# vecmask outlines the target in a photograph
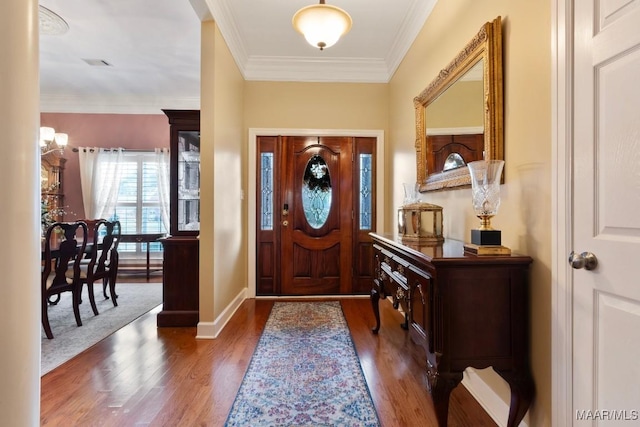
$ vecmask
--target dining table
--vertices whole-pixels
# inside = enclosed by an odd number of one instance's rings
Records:
[[[146,277],[148,281],[150,277],[150,249],[151,243],[157,240],[166,236],[166,233],[135,233],[131,234],[121,234],[119,241],[121,243],[146,243]]]

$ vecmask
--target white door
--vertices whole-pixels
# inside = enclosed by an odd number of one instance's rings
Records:
[[[569,248],[578,253],[589,252],[597,257],[597,266],[594,270],[578,269],[580,262],[572,269],[573,337],[572,365],[573,415],[576,424],[601,425],[640,425],[640,409],[640,0],[574,0],[574,17],[573,160],[573,173],[570,180],[573,190],[573,240]]]

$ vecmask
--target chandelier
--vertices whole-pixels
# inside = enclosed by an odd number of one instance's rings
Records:
[[[341,36],[349,32],[352,25],[352,20],[349,14],[341,8],[325,4],[325,0],[320,0],[319,4],[304,7],[296,12],[293,17],[292,22],[294,28],[303,35],[309,44],[322,50],[332,46],[339,40]]]
[[[59,154],[63,154],[65,148],[68,142],[68,135],[65,133],[56,133],[54,128],[50,127],[40,127],[40,141],[41,155],[43,156],[54,152]]]

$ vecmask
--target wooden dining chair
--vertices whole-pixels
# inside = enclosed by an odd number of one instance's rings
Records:
[[[57,304],[62,293],[68,292],[72,293],[72,306],[77,326],[82,326],[79,309],[81,288],[80,275],[80,263],[86,248],[88,231],[86,223],[81,221],[73,222],[57,222],[48,227],[45,237],[43,256],[43,264],[41,280],[41,298],[42,322],[47,338],[52,339],[53,335],[49,321],[48,312],[48,306]],[[51,299],[56,296],[56,300]]]
[[[119,227],[119,221],[94,220],[94,226],[91,234],[91,248],[89,255],[85,261],[81,262],[81,270],[80,277],[81,289],[86,283],[90,302],[94,314],[98,314],[95,298],[94,287],[95,282],[102,281],[105,298],[109,298],[106,294],[106,287],[110,286],[111,297],[116,307],[117,305],[115,291],[115,278],[112,277],[114,272],[113,267],[117,268],[117,252],[113,251],[117,243],[117,237],[113,230]]]
[[[115,220],[110,222],[106,232],[110,233],[113,237],[113,243],[106,266],[109,273],[107,281],[103,281],[103,293],[105,298],[108,299],[109,297],[106,292],[108,286],[109,288],[109,293],[114,306],[118,305],[117,300],[118,296],[115,291],[117,277],[119,264],[119,258],[118,247],[121,235],[121,226],[120,221]]]

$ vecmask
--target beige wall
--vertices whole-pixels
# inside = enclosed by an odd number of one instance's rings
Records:
[[[247,81],[245,85],[245,104],[244,115],[246,128],[290,128],[313,129],[378,129],[387,130],[388,118],[388,84],[321,83],[267,82]]]
[[[245,226],[244,202],[242,198],[243,179],[244,135],[242,124],[243,98],[243,79],[214,21],[207,21],[202,23],[201,130],[201,213],[200,252],[200,322],[213,322],[231,302],[246,286],[247,257],[246,238],[243,231]]]
[[[411,100],[423,90],[477,32],[484,23],[500,15],[503,21],[504,101],[505,113],[505,183],[502,187],[502,205],[492,224],[502,230],[503,244],[534,259],[531,277],[532,370],[538,394],[530,413],[532,426],[550,426],[551,408],[551,258],[551,118],[550,103],[551,85],[550,18],[551,8],[547,2],[495,0],[449,0],[438,2],[428,20],[390,83],[390,129],[388,141],[390,155],[387,179],[393,192],[386,217],[395,218],[392,214],[402,200],[402,182],[415,182],[416,172],[407,165],[414,164],[414,113]],[[469,240],[470,229],[479,224],[471,209],[470,188],[422,194],[423,200],[443,206],[446,237]],[[387,225],[392,230],[391,219]]]

